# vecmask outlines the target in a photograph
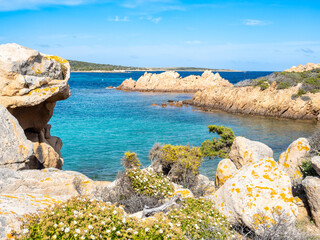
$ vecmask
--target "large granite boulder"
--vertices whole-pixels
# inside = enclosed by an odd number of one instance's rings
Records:
[[[32,142],[27,139],[22,128],[20,126],[18,122],[8,111],[4,106],[0,105],[0,167],[4,167],[17,170],[30,168],[37,167],[34,157],[33,146]]]
[[[307,196],[308,202],[311,212],[312,217],[315,223],[319,228],[320,226],[320,179],[319,177],[315,177],[307,176],[302,182],[305,192]]]
[[[62,146],[61,140],[56,137],[50,137],[50,128],[47,124],[52,116],[56,101],[67,99],[70,95],[70,91],[68,83],[70,76],[70,66],[68,61],[56,56],[47,55],[31,49],[13,43],[0,45],[0,104],[6,107],[11,114],[18,120],[19,124],[25,132],[28,139],[34,142],[34,147],[35,156],[42,167],[54,167],[61,168],[63,163],[60,150]]]
[[[279,163],[282,165],[284,170],[285,170],[292,180],[301,180],[302,176],[299,166],[303,163],[302,162],[306,157],[310,150],[310,148],[309,141],[305,138],[299,138],[290,144],[286,151],[281,154],[279,159]]]
[[[218,73],[215,74],[210,71],[206,71],[200,76],[192,75],[184,78],[180,77],[179,73],[172,71],[168,71],[158,74],[146,73],[142,76],[136,81],[132,80],[131,78],[124,81],[121,85],[116,88],[119,90],[142,91],[174,92],[196,92],[196,91],[216,86],[232,86],[232,84],[226,80],[222,78]]]
[[[97,182],[93,181],[82,174],[77,172],[67,171],[63,171],[51,168],[40,170],[33,170],[15,171],[8,169],[0,168],[0,222],[2,219],[4,231],[0,231],[0,239],[2,239],[1,233],[9,233],[11,229],[18,229],[20,224],[18,217],[22,217],[26,214],[35,213],[49,206],[66,200],[72,197],[86,195],[92,198],[100,200],[100,196],[102,196],[103,192],[109,191],[109,182]]]
[[[216,173],[215,184],[217,188],[221,187],[237,170],[237,169],[234,163],[229,159],[224,159],[220,161],[217,167]]]
[[[229,158],[233,161],[237,168],[238,169],[249,163],[258,161],[262,159],[268,158],[272,158],[273,156],[273,152],[271,148],[264,144],[260,142],[254,141],[252,141],[243,137],[236,137],[231,148],[231,150],[229,154]]]
[[[311,162],[312,166],[320,177],[320,156],[315,156],[311,158]]]
[[[227,216],[232,224],[243,224],[259,234],[266,225],[271,225],[275,223],[279,217],[286,221],[289,224],[294,223],[298,213],[298,209],[294,202],[292,194],[290,179],[286,173],[280,169],[278,164],[271,158],[251,163],[243,167],[239,170],[220,187],[211,198],[215,203],[216,208],[222,213]]]

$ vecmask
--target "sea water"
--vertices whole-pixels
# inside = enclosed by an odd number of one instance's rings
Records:
[[[232,129],[237,136],[243,136],[252,140],[261,141],[273,149],[276,161],[281,152],[285,150],[291,142],[300,137],[307,137],[316,131],[320,130],[320,126],[311,122],[287,120],[232,114],[221,112],[205,112],[189,107],[170,107],[164,108],[151,106],[155,103],[160,104],[170,100],[183,100],[192,98],[192,94],[126,92],[113,89],[105,89],[109,86],[118,86],[124,80],[130,77],[137,80],[144,72],[130,72],[128,73],[72,73],[69,83],[72,95],[66,100],[58,102],[51,120],[52,128],[52,135],[59,136],[63,142],[62,154],[64,159],[63,169],[78,171],[95,180],[103,180],[110,181],[114,180],[118,172],[122,170],[121,159],[126,151],[136,152],[144,167],[149,165],[148,154],[154,143],[162,143],[200,146],[204,140],[216,137],[208,132],[207,126],[213,124],[226,126]],[[220,75],[233,83],[249,78],[254,78],[270,74],[270,72],[221,72]],[[200,169],[201,173],[213,179],[219,159],[206,159]],[[184,77],[192,74],[199,75],[203,72],[179,72]]]

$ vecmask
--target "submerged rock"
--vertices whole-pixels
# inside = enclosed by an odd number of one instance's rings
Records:
[[[312,217],[315,223],[319,228],[320,226],[320,177],[314,177],[308,176],[303,180],[302,184],[303,186],[308,199],[308,203],[310,208]]]
[[[222,213],[227,216],[232,224],[243,224],[259,234],[266,225],[275,224],[276,217],[280,217],[288,223],[294,223],[298,213],[298,209],[294,202],[291,189],[291,183],[290,179],[286,173],[280,169],[278,164],[271,158],[258,161],[260,162],[251,163],[243,167],[239,170],[220,187],[211,198],[215,203],[216,208]]]
[[[172,71],[168,71],[158,74],[146,73],[142,76],[136,81],[132,80],[131,78],[124,81],[117,89],[119,90],[142,91],[147,91],[170,92],[193,92],[218,85],[221,86],[231,86],[232,84],[220,77],[219,73],[214,74],[210,71],[205,71],[201,76],[197,76],[193,75],[183,78],[180,77],[179,73]]]
[[[271,148],[264,144],[260,142],[254,141],[252,141],[243,137],[236,137],[232,145],[231,150],[229,154],[230,159],[231,159],[238,169],[249,163],[259,161],[259,160],[269,158],[273,158],[273,152]]]
[[[281,154],[279,160],[279,164],[283,165],[284,172],[285,170],[292,180],[298,180],[302,178],[302,175],[300,171],[299,167],[302,163],[302,162],[306,157],[310,149],[309,141],[305,138],[299,138],[290,144],[286,151]]]

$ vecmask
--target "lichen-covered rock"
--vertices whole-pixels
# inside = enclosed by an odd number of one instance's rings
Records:
[[[313,177],[309,176],[305,178],[302,183],[303,186],[308,199],[308,203],[311,211],[312,217],[315,223],[319,228],[320,226],[320,178],[318,177]]]
[[[233,161],[237,168],[238,169],[249,163],[258,161],[262,159],[268,158],[272,158],[273,156],[273,152],[271,148],[264,144],[260,142],[254,141],[252,141],[243,137],[236,137],[231,148],[231,150],[229,154],[229,158]]]
[[[290,144],[286,151],[281,154],[279,159],[279,163],[283,166],[284,172],[285,170],[290,177],[290,178],[294,180],[302,179],[302,175],[299,168],[303,160],[307,155],[310,150],[310,146],[308,140],[305,138],[299,138]]]
[[[188,189],[183,187],[183,186],[178,184],[172,183],[174,188],[174,195],[181,194],[181,197],[184,198],[193,198],[194,196],[191,190]]]
[[[116,88],[119,90],[144,91],[172,92],[195,92],[207,88],[213,87],[217,85],[222,86],[231,86],[233,85],[224,79],[217,73],[215,74],[210,71],[205,71],[201,76],[197,76],[193,75],[183,78],[180,77],[179,73],[172,71],[168,71],[158,74],[146,73],[142,76],[136,81],[132,80],[131,78],[124,81],[121,85]]]
[[[20,126],[18,122],[7,110],[4,106],[0,105],[0,167],[5,167],[16,170],[32,168],[32,166],[34,163],[34,155],[32,142],[28,141],[26,137],[23,130]]]
[[[11,114],[18,120],[19,124],[25,132],[28,139],[34,142],[34,150],[37,162],[32,168],[54,167],[61,168],[63,163],[60,150],[62,146],[62,142],[59,138],[50,136],[50,130],[47,124],[52,116],[56,101],[67,99],[70,95],[70,91],[68,83],[70,76],[70,66],[68,61],[56,56],[47,55],[31,49],[13,43],[0,45],[0,104],[6,107]]]
[[[96,182],[77,172],[67,171],[63,171],[55,169],[33,170],[15,171],[8,169],[0,168],[0,217],[3,217],[5,222],[5,232],[9,233],[10,229],[18,229],[20,223],[17,218],[24,216],[24,214],[34,213],[55,203],[64,201],[74,196],[87,195],[96,199],[97,193],[107,191],[109,184],[108,182]]]
[[[311,160],[312,167],[313,167],[319,176],[320,176],[320,156],[314,156],[316,157],[312,157]]]
[[[217,167],[216,173],[215,184],[218,188],[222,186],[237,170],[237,169],[234,163],[229,159],[224,159],[220,161]]]
[[[272,224],[276,221],[275,214],[281,216],[288,223],[294,223],[298,212],[297,206],[294,203],[291,188],[291,183],[290,179],[286,173],[280,169],[278,164],[271,158],[261,160],[258,162],[251,163],[243,167],[239,170],[220,187],[211,198],[215,203],[216,208],[222,213],[227,216],[232,224],[243,224],[258,233],[262,230],[260,226],[265,226],[265,224]]]

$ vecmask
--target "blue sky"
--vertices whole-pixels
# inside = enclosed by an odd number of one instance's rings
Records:
[[[309,62],[320,62],[320,1],[300,1],[292,0],[274,1],[270,0],[252,1],[209,1],[201,0],[197,1],[175,0],[129,0],[125,1],[99,0],[0,0],[0,43],[14,42],[50,54],[57,55],[69,59],[121,65],[148,67],[162,67],[185,66],[216,68],[226,68],[242,70],[282,70],[292,66]]]

